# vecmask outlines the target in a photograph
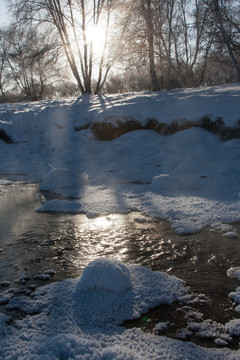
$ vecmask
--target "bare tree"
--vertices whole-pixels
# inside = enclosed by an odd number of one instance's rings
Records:
[[[145,72],[146,66],[148,66],[148,72],[150,76],[150,88],[154,91],[160,90],[158,82],[156,67],[155,60],[156,62],[155,41],[155,31],[153,19],[153,0],[143,0],[133,1],[125,0],[124,16],[128,21],[124,39],[126,45],[124,48],[124,52],[122,59],[124,74],[129,74],[130,68],[133,74],[137,73],[141,76],[139,73],[140,69]]]
[[[114,20],[115,2],[112,0],[19,0],[13,0],[16,16],[23,21],[30,21],[39,24],[50,22],[57,31],[69,65],[80,90],[82,94],[87,93],[98,93],[102,88],[105,82],[109,72],[116,59],[117,55],[110,50],[109,39],[114,31],[113,22]],[[94,77],[96,85],[94,89],[92,87]],[[113,47],[117,50],[117,45]],[[101,36],[98,35],[101,31]]]
[[[223,45],[227,50],[229,56],[235,69],[237,76],[238,81],[240,81],[240,65],[239,61],[240,46],[239,36],[240,32],[240,6],[239,1],[231,0],[206,0],[206,4],[210,13],[213,27],[213,31],[215,39],[215,45],[219,46]]]
[[[208,55],[211,44],[211,37],[207,36],[206,27],[207,15],[207,11],[202,0],[163,0],[161,1],[155,1],[155,8],[154,15],[156,51],[159,56],[159,62],[162,75],[161,76],[165,81],[167,89],[177,86],[185,87],[194,86],[201,83],[207,62]],[[195,72],[196,68],[198,73]]]
[[[176,70],[181,86],[186,87],[199,85],[204,77],[209,53],[213,40],[212,34],[207,33],[206,29],[208,22],[208,11],[203,1],[201,0],[179,0],[179,13],[181,14],[180,21],[180,35],[177,41],[175,37],[176,65]],[[198,73],[197,75],[194,68],[198,67]],[[191,8],[191,11],[187,10]]]
[[[213,68],[213,58],[220,60],[220,53],[225,62],[227,52],[240,80],[240,43],[239,39],[240,23],[240,0],[89,0],[9,0],[13,3],[14,12],[20,24],[30,24],[42,32],[47,23],[57,35],[72,74],[81,93],[100,93],[103,89],[108,76],[113,70],[118,69],[117,76],[111,78],[121,83],[122,79],[118,75],[120,71],[126,75],[132,72],[130,89],[136,83],[136,89],[150,88],[154,91],[164,87],[170,88],[178,86],[182,87],[197,86],[204,83],[206,74]],[[144,81],[134,81],[135,76],[141,76],[140,71],[144,72]],[[149,70],[149,78],[146,82],[146,70],[147,66]]]
[[[45,34],[36,34],[36,32],[26,28],[21,31],[15,27],[8,30],[8,50],[6,54],[6,60],[11,79],[15,82],[16,85],[27,98],[34,101],[42,99],[47,88],[55,77],[56,79],[56,70],[57,68],[56,63],[58,59],[58,55],[56,51],[56,46],[55,42],[51,42],[49,36]]]

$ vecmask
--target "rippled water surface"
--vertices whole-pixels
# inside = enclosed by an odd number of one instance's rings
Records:
[[[0,282],[5,281],[13,282],[23,274],[33,276],[46,270],[52,269],[55,271],[54,280],[79,276],[86,265],[92,260],[100,256],[111,256],[121,260],[127,264],[138,264],[146,266],[154,270],[167,271],[170,275],[175,275],[186,281],[193,291],[206,294],[209,298],[210,312],[215,313],[216,319],[223,316],[223,309],[230,314],[231,304],[228,296],[229,292],[234,291],[239,284],[237,280],[228,277],[226,273],[229,268],[240,266],[240,239],[231,239],[223,236],[222,231],[212,231],[207,228],[198,234],[182,236],[176,234],[171,228],[167,222],[148,218],[138,213],[132,213],[124,215],[115,214],[89,219],[84,215],[52,214],[36,213],[35,209],[39,206],[41,200],[36,185],[28,185],[13,184],[0,186]],[[239,224],[234,224],[235,229],[240,231]]]

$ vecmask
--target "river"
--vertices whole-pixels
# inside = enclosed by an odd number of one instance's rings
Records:
[[[154,270],[163,271],[181,278],[190,286],[191,291],[197,294],[204,294],[207,300],[204,310],[205,316],[223,323],[237,316],[228,295],[232,291],[239,285],[239,281],[226,275],[228,268],[240,267],[240,238],[233,239],[223,236],[221,230],[214,230],[207,227],[197,234],[185,235],[177,235],[171,227],[168,222],[149,218],[138,213],[120,214],[112,214],[89,219],[83,214],[58,214],[38,213],[34,210],[42,203],[43,197],[38,190],[38,185],[31,184],[12,183],[0,186],[0,283],[7,281],[13,286],[22,286],[18,281],[24,273],[30,277],[29,283],[34,282],[38,287],[50,281],[56,281],[66,278],[74,278],[79,276],[86,265],[92,260],[100,256],[114,257],[122,261],[126,264],[134,264],[143,265]],[[38,279],[36,275],[41,274],[49,270],[54,270],[54,277],[49,281]],[[240,233],[240,224],[231,225]]]

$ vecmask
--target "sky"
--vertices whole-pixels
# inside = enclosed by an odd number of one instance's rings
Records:
[[[0,0],[0,27],[7,25],[8,21],[9,21],[7,9],[7,1],[5,0]]]

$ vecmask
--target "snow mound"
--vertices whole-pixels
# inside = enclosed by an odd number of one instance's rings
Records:
[[[46,191],[55,192],[55,193],[60,192],[62,193],[62,190],[68,188],[80,187],[84,185],[85,185],[86,181],[85,177],[81,175],[79,176],[75,173],[74,172],[67,169],[61,168],[54,168],[46,175],[41,185],[40,186],[40,190]]]
[[[82,291],[97,290],[106,290],[117,293],[121,293],[128,290],[132,288],[132,283],[129,270],[122,262],[114,259],[104,258],[98,258],[88,264],[84,270],[80,279],[77,285],[77,292]]]
[[[153,179],[151,187],[150,187],[152,191],[162,193],[164,193],[170,189],[173,185],[173,181],[172,177],[168,174],[159,174],[161,175],[154,176]]]
[[[232,239],[238,238],[238,234],[234,231],[230,231],[222,235],[225,237],[228,237]]]

